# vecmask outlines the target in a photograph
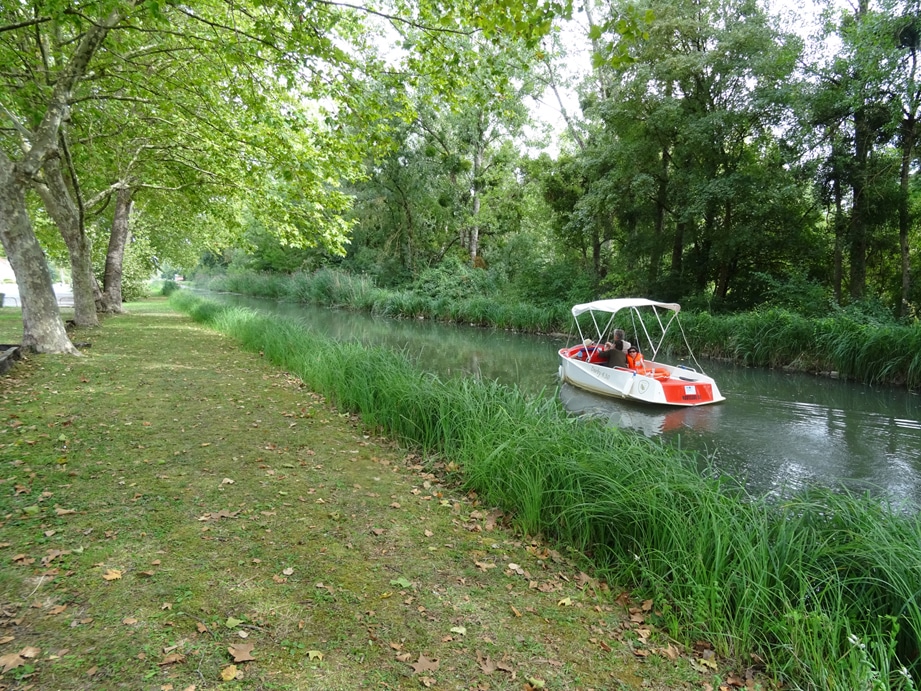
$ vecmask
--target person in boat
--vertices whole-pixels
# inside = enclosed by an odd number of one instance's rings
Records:
[[[616,328],[613,332],[614,341],[605,343],[602,351],[599,355],[602,364],[612,367],[627,367],[627,352],[631,345],[629,342],[624,340],[624,331]]]
[[[644,362],[643,357],[636,346],[631,345],[627,350],[626,359],[627,367],[634,370],[644,370]]]

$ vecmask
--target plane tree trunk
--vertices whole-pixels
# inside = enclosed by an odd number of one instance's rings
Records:
[[[38,352],[79,354],[67,335],[52,287],[52,276],[43,251],[36,237],[29,218],[25,201],[26,183],[16,165],[0,150],[0,240],[16,277],[22,309],[23,327],[22,347]]]
[[[73,285],[75,315],[74,320],[77,326],[86,327],[95,327],[99,325],[96,309],[96,293],[98,289],[92,269],[91,254],[91,242],[85,232],[80,211],[68,189],[57,157],[53,157],[44,165],[42,182],[36,185],[36,189],[43,201],[46,210],[57,226],[67,246],[70,260]]]
[[[122,301],[122,281],[124,256],[127,245],[130,240],[129,218],[132,205],[132,190],[127,185],[118,189],[116,196],[116,203],[107,253],[105,269],[103,290],[100,302],[101,311],[116,313],[123,312]]]

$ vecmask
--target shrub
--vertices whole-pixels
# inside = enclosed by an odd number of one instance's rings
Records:
[[[180,285],[176,282],[172,280],[165,280],[160,290],[160,294],[163,296],[168,296],[177,291],[181,289]]]

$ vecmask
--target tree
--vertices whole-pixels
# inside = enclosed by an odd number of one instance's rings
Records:
[[[24,333],[22,346],[41,352],[78,353],[66,335],[52,288],[51,276],[27,212],[26,191],[48,159],[58,154],[61,127],[69,112],[74,91],[86,75],[90,63],[109,32],[133,12],[135,2],[128,1],[85,23],[72,46],[72,51],[46,92],[44,110],[20,113],[4,105],[2,114],[9,125],[7,133],[13,137],[22,153],[14,157],[8,146],[0,150],[0,239],[16,275],[22,301]],[[52,19],[40,15],[36,18],[10,17],[15,21],[6,23],[5,31],[40,26]]]
[[[802,232],[801,202],[789,190],[794,183],[773,131],[789,110],[788,82],[801,44],[774,31],[766,14],[754,2],[713,0],[704,2],[652,2],[635,10],[655,17],[646,30],[649,37],[636,41],[628,56],[608,64],[604,91],[588,90],[583,97],[587,115],[600,124],[586,148],[588,195],[598,197],[586,220],[609,228],[604,241],[617,243],[611,257],[623,257],[617,267],[633,270],[632,289],[675,297],[710,290],[718,301],[742,300],[751,266],[767,247],[784,250],[767,231],[783,217],[779,205],[800,223],[798,228],[787,222],[784,232]],[[612,18],[628,9],[615,4]]]

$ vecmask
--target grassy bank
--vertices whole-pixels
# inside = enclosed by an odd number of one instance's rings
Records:
[[[448,414],[455,394],[440,391],[383,355],[317,342],[293,327],[194,302],[184,306],[247,341],[249,350],[158,301],[127,305],[130,313],[106,318],[101,329],[76,331],[74,341],[91,343],[82,356],[26,356],[0,382],[0,689],[44,691],[92,689],[181,690],[222,688],[289,691],[293,689],[608,689],[697,690],[744,679],[752,662],[716,657],[708,646],[682,647],[662,628],[666,614],[598,578],[576,554],[508,528],[509,517],[484,497],[456,486],[458,460],[399,447],[383,429],[399,398],[440,397]],[[15,341],[22,330],[19,310],[0,309],[0,342]],[[351,412],[343,388],[379,410],[362,421]],[[494,391],[471,388],[464,394],[499,415]],[[428,443],[466,426],[445,418]],[[303,369],[309,385],[276,364],[286,357]],[[427,421],[403,419],[404,433],[437,423],[430,410]],[[362,358],[376,365],[388,388],[366,371],[356,378]]]
[[[388,352],[323,341],[295,323],[178,294],[172,300],[183,309],[302,378],[311,387],[385,432],[448,459],[469,491],[515,515],[516,523],[525,534],[551,536],[591,556],[599,573],[613,582],[630,584],[654,595],[661,625],[674,634],[710,641],[718,654],[738,658],[753,652],[768,661],[772,672],[802,687],[831,689],[914,688],[911,673],[917,677],[921,619],[918,595],[921,590],[921,529],[913,506],[902,513],[869,499],[822,492],[804,494],[779,504],[743,496],[740,488],[701,476],[688,458],[645,439],[592,424],[574,424],[553,401],[526,397],[511,389],[461,380],[442,381],[418,372]]]
[[[715,316],[707,313],[682,313],[682,321],[691,347],[697,354],[736,361],[752,366],[790,369],[816,373],[831,373],[860,382],[921,388],[921,325],[882,324],[843,312],[824,319],[811,319],[780,309],[767,309],[743,314]],[[503,304],[491,298],[475,295],[465,299],[440,299],[403,291],[391,291],[378,288],[369,278],[323,269],[315,272],[289,275],[261,273],[218,274],[200,282],[209,289],[276,299],[352,309],[392,317],[425,318],[534,333],[568,333],[571,329],[570,304],[560,304],[546,309],[523,304]]]

